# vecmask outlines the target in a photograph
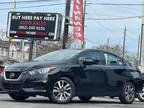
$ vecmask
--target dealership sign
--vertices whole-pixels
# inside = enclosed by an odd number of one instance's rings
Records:
[[[61,29],[62,15],[57,13],[41,13],[23,12],[9,12],[8,19],[8,29],[7,36],[16,39],[26,39],[30,38],[37,39],[57,40],[59,40],[61,32]]]
[[[79,40],[84,41],[83,25],[83,5],[82,1],[84,0],[74,0],[73,13],[73,30],[74,38],[75,38]]]

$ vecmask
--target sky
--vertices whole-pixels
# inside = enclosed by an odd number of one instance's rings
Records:
[[[86,48],[90,48],[93,46],[97,46],[102,44],[106,44],[108,39],[110,40],[110,44],[114,45],[117,44],[122,45],[123,43],[124,29],[126,25],[127,30],[126,39],[126,47],[128,51],[136,53],[138,51],[137,46],[138,48],[138,38],[141,33],[141,29],[142,19],[140,18],[129,19],[113,20],[89,20],[89,18],[104,19],[119,18],[137,16],[142,16],[142,12],[143,8],[141,5],[135,6],[125,5],[127,6],[109,5],[95,5],[95,3],[110,3],[133,4],[131,3],[142,4],[144,0],[87,0],[86,12],[85,29],[85,34]],[[67,0],[52,0],[43,2],[27,3],[17,3],[17,7],[16,11],[31,12],[48,12],[61,13],[64,17],[65,10],[65,6],[64,4],[55,6],[39,6],[36,8],[18,8],[21,7],[33,6],[42,5],[59,4],[67,2],[65,1]],[[6,2],[12,2],[15,0],[7,0],[3,1],[0,1],[0,29],[1,28],[5,29],[7,26],[7,19],[8,13],[9,11],[13,11],[12,7],[14,6],[13,2],[11,5],[10,3],[6,4],[1,4],[1,3]],[[19,1],[31,1],[29,0],[16,0]],[[71,7],[71,13],[72,11],[72,5]],[[11,8],[12,9],[7,9],[7,8]]]

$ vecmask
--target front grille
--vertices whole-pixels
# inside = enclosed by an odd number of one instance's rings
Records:
[[[21,72],[5,72],[5,75],[7,79],[18,79],[21,74],[23,73]]]
[[[3,83],[3,86],[5,90],[19,90],[21,85],[19,84],[13,84]]]

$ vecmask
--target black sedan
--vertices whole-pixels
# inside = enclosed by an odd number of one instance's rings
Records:
[[[94,96],[104,96],[119,97],[121,103],[129,104],[133,103],[135,98],[135,94],[142,91],[142,87],[143,87],[141,75],[140,71],[135,67],[133,67],[127,62],[123,59],[111,53],[103,51],[93,49],[81,50],[77,50],[67,49],[65,50],[61,50],[49,53],[41,56],[29,62],[15,64],[10,66],[6,68],[4,73],[2,74],[0,79],[3,86],[3,90],[7,92],[12,99],[19,100],[24,100],[31,96],[39,95],[49,97],[53,102],[60,103],[67,103],[71,101],[74,96],[78,96],[82,101],[88,101]]]

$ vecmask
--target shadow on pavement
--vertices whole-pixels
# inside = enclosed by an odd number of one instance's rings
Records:
[[[69,103],[67,104],[121,104],[119,101],[115,102],[117,101],[112,101],[98,100],[92,100],[88,102],[83,102],[79,100],[73,100]],[[0,100],[1,101],[5,102],[3,101],[8,102],[21,103],[30,103],[43,104],[57,104],[55,103],[54,103],[48,99],[49,100],[41,100],[37,99],[39,100],[33,99],[35,100],[29,99],[28,100],[22,101],[8,100]]]

